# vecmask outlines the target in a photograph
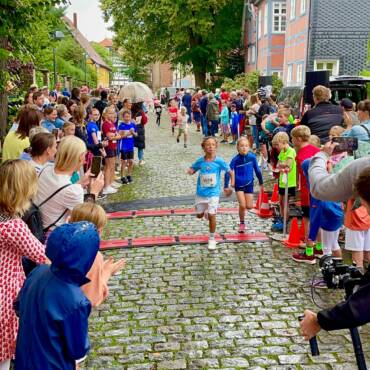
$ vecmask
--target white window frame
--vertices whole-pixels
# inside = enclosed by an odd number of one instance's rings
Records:
[[[296,81],[297,85],[303,86],[302,85],[304,84],[303,77],[303,71],[304,63],[302,62],[297,64],[296,73]]]
[[[314,71],[316,71],[320,69],[317,69],[317,64],[322,63],[324,64],[324,68],[320,70],[324,70],[328,69],[326,67],[328,63],[332,63],[333,65],[332,74],[330,75],[334,76],[338,76],[339,74],[339,64],[340,64],[338,59],[315,59],[314,62]]]
[[[288,64],[287,69],[287,77],[286,84],[287,86],[291,86],[293,81],[293,64]]]
[[[281,70],[274,70],[276,71],[272,71],[272,75],[276,75],[277,76],[281,79],[282,79],[283,73],[283,71]]]
[[[290,0],[290,12],[289,19],[291,20],[295,19],[296,13],[296,0]]]
[[[264,10],[264,17],[263,30],[263,34],[266,35],[267,35],[268,31],[268,3],[265,3]]]
[[[307,0],[300,0],[300,13],[301,15],[306,13],[306,10]]]
[[[277,34],[284,34],[286,29],[286,3],[284,2],[273,2],[272,19],[272,33]],[[278,17],[278,29],[275,29],[275,18]],[[283,18],[285,21],[285,26],[283,30],[283,27]],[[277,15],[275,12],[276,8],[278,11]],[[282,11],[284,10],[285,12]]]
[[[257,30],[258,38],[261,38],[262,30],[262,12],[261,8],[258,9],[257,22]]]

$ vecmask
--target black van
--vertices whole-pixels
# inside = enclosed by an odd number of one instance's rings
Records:
[[[370,77],[352,76],[331,76],[328,84],[332,94],[331,102],[338,105],[343,98],[348,98],[353,102],[357,104],[361,100],[367,99],[367,86],[370,82]],[[304,92],[305,87],[297,86],[293,87],[284,87],[281,92],[278,98],[278,102],[285,102],[291,106],[295,117],[300,118],[308,107],[305,107],[306,103],[304,100],[305,93]]]

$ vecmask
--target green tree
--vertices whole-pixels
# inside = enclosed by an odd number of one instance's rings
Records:
[[[62,4],[66,0],[5,0],[1,2],[0,13],[0,71],[0,138],[4,137],[6,128],[7,120],[8,93],[7,85],[11,76],[9,72],[8,64],[12,60],[18,59],[22,61],[27,60],[30,52],[30,45],[28,44],[29,36],[35,29],[36,24],[42,25],[43,23],[49,21],[47,17],[51,8],[58,4]]]
[[[96,42],[91,42],[91,44],[95,50],[102,58],[112,70],[113,71],[114,69],[112,61],[112,55],[110,51],[108,49]]]
[[[101,0],[101,5],[106,18],[113,20],[113,29],[116,33],[115,44],[122,49],[124,60],[129,66],[133,65],[132,61],[140,62],[141,67],[158,60],[169,62],[174,65],[190,66],[195,76],[197,86],[204,87],[206,73],[215,71],[219,52],[234,49],[240,44],[243,0],[205,0],[201,1],[187,0],[170,1],[166,0],[137,0],[133,1],[117,0]]]

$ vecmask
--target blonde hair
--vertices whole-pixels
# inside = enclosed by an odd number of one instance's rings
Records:
[[[41,126],[35,126],[30,129],[29,136],[29,141],[31,142],[34,136],[35,136],[40,133],[49,133],[49,131],[43,127]]]
[[[338,137],[342,135],[341,134],[346,130],[343,127],[339,126],[333,126],[330,128],[329,135],[330,135],[334,137]]]
[[[185,106],[182,106],[180,109],[180,113],[184,113],[183,112],[187,113],[187,110]]]
[[[203,139],[201,143],[201,146],[204,150],[205,145],[207,141],[212,140],[215,142],[216,146],[218,145],[217,139],[216,138],[212,136],[210,136],[203,138]]]
[[[65,121],[62,127],[62,131],[64,131],[68,128],[72,126],[75,126],[75,123],[73,122],[67,121],[66,123]]]
[[[300,138],[303,142],[307,142],[308,141],[311,134],[310,128],[304,125],[300,125],[292,129],[291,133],[290,133],[292,137],[296,138]]]
[[[291,113],[291,110],[286,108],[282,108],[278,110],[278,115],[283,115],[287,117],[289,117]]]
[[[320,85],[317,86],[313,88],[315,89],[312,90],[313,94],[313,96],[318,102],[322,102],[329,101],[331,97],[331,94],[330,89],[324,86]]]
[[[93,223],[98,229],[102,229],[107,223],[107,217],[106,213],[103,208],[99,205],[94,203],[89,202],[85,202],[74,207],[71,214],[69,221],[70,223],[83,221],[87,221]]]
[[[320,138],[316,135],[310,135],[309,139],[308,140],[309,143],[319,148],[321,148],[321,143]]]
[[[249,148],[249,143],[248,139],[244,136],[241,136],[237,141],[237,148],[239,148],[240,143],[244,141],[246,141],[248,145]]]
[[[130,114],[131,117],[132,115],[132,114],[130,110],[128,109],[124,109],[126,108],[122,109],[121,109],[119,113],[119,120],[122,121],[123,121],[123,116],[126,114]]]
[[[26,212],[30,205],[30,200],[36,195],[37,189],[37,175],[33,166],[27,161],[18,159],[14,160],[6,160],[0,167],[0,212],[7,214],[13,217],[16,216],[21,216]]]
[[[70,135],[65,137],[60,141],[58,149],[55,160],[55,168],[61,171],[73,171],[77,170],[80,162],[80,156],[87,151],[86,146],[84,142],[80,139],[75,136]]]
[[[275,145],[280,143],[281,144],[285,144],[289,143],[289,137],[287,133],[283,132],[279,132],[273,137],[272,144]]]
[[[102,115],[102,119],[105,120],[107,115],[110,113],[112,113],[116,114],[116,109],[115,111],[114,105],[113,107],[112,105],[107,107],[103,110]]]

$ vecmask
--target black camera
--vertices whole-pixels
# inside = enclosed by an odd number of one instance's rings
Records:
[[[341,258],[332,257],[331,255],[325,255],[321,258],[319,263],[324,281],[329,289],[345,289],[346,283],[353,280],[358,281],[362,279],[363,275],[361,271],[354,265],[350,265],[344,264]]]

